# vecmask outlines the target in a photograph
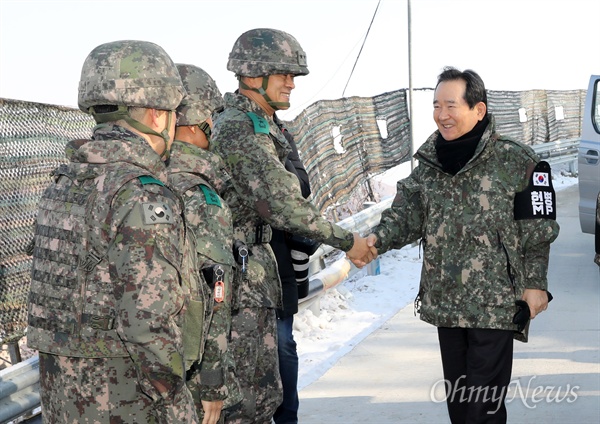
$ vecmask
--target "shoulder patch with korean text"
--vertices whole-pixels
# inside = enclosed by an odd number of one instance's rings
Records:
[[[535,166],[529,179],[527,188],[516,194],[514,202],[514,220],[531,219],[556,219],[556,195],[552,185],[551,172],[551,168],[548,162],[542,161]]]

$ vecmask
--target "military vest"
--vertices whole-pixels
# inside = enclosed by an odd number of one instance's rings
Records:
[[[33,244],[33,263],[28,315],[28,345],[40,351],[60,355],[83,357],[123,357],[130,356],[115,329],[116,309],[112,283],[109,277],[109,264],[104,260],[117,235],[111,227],[112,200],[131,181],[139,177],[141,184],[163,184],[145,173],[143,168],[124,166],[120,164],[99,165],[82,163],[72,163],[67,165],[62,165],[53,172],[53,181],[41,197]],[[163,187],[168,196],[174,196],[167,187]]]
[[[218,263],[222,255],[223,243],[220,234],[212,234],[209,244],[217,254],[206,249],[203,240],[207,238],[205,234],[199,234],[200,229],[205,232],[210,231],[210,222],[215,222],[219,219],[217,210],[210,213],[202,213],[208,205],[221,206],[225,204],[207,181],[197,175],[186,173],[172,173],[169,178],[174,189],[184,199],[184,211],[187,233],[185,263],[183,273],[190,289],[190,298],[184,321],[183,333],[186,368],[201,361],[204,352],[204,342],[208,333],[212,317],[214,302],[212,280],[208,281],[200,271]],[[228,266],[221,277],[228,278],[223,283],[223,289],[230,286],[232,271]],[[205,200],[203,204],[192,203],[192,199],[201,197]],[[202,259],[198,258],[199,253],[211,255]],[[217,257],[214,262],[206,259]]]

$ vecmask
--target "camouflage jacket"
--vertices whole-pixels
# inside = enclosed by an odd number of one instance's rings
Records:
[[[169,178],[173,186],[183,199],[185,206],[185,215],[188,234],[193,240],[197,257],[196,273],[207,293],[205,297],[207,305],[205,317],[204,331],[206,335],[206,342],[201,360],[194,367],[194,375],[189,383],[198,385],[191,390],[198,390],[201,399],[210,401],[237,398],[238,389],[236,385],[227,387],[228,378],[227,371],[232,360],[229,356],[228,341],[231,325],[232,296],[236,264],[233,255],[233,228],[231,211],[219,193],[225,190],[229,177],[223,170],[224,165],[218,156],[191,144],[175,140],[171,148],[171,157],[169,167]]]
[[[438,134],[437,130],[415,154],[420,163],[408,177],[398,182],[396,196],[391,207],[382,214],[381,222],[374,231],[378,238],[377,246],[380,253],[421,239],[423,251],[423,263],[419,293],[421,319],[436,326],[474,328],[516,329],[511,320],[516,311],[514,300],[520,299],[525,288],[546,289],[550,243],[557,237],[559,228],[556,221],[548,219],[515,220],[513,213],[515,194],[525,189],[528,183],[528,173],[539,160],[531,148],[503,137],[496,133],[494,119],[490,115],[490,122],[483,135],[471,160],[454,176],[443,172],[437,158],[434,144]],[[514,288],[509,275],[509,265],[514,275]]]
[[[95,128],[93,140],[74,140],[67,145],[66,153],[70,163],[59,168],[41,200],[35,231],[29,313],[28,343],[30,347],[56,355],[91,358],[129,357],[138,369],[139,384],[144,392],[156,402],[161,422],[177,422],[188,405],[174,404],[174,399],[182,398],[191,400],[185,384],[182,340],[180,327],[186,303],[180,272],[184,237],[182,206],[177,197],[166,185],[167,177],[165,165],[144,139],[119,126],[101,125]]]
[[[266,223],[273,227],[308,237],[347,251],[352,247],[353,237],[351,233],[324,219],[316,208],[308,201],[303,198],[295,176],[284,169],[284,163],[291,149],[280,129],[255,102],[240,94],[228,93],[224,96],[226,109],[215,118],[210,149],[222,157],[232,178],[233,189],[225,197],[234,215],[235,236],[250,245],[251,253],[247,271],[240,287],[240,302],[245,306],[281,308],[281,288],[275,260],[268,242],[270,237],[263,237],[267,230],[262,230],[263,238],[257,242],[257,228]]]

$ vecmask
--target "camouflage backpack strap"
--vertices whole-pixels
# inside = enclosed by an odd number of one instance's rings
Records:
[[[213,303],[210,299],[209,289],[207,284],[203,279],[197,255],[198,248],[197,241],[194,236],[186,238],[183,271],[183,283],[188,294],[186,301],[186,308],[183,316],[182,329],[184,352],[184,360],[186,371],[186,378],[190,379],[199,366],[204,352],[204,346],[208,331],[208,327],[212,317]],[[207,204],[215,204],[222,207],[219,197],[210,184],[203,178],[196,174],[191,175],[187,174],[185,178],[173,178],[176,191],[182,193],[187,202],[191,196],[196,196],[201,192]]]
[[[184,361],[186,371],[189,371],[194,365],[199,363],[202,359],[207,332],[207,328],[211,318],[212,304],[208,301],[207,288],[201,279],[198,269],[198,265],[195,240],[191,237],[187,237],[183,259],[182,281],[187,293],[181,332],[184,351]],[[188,378],[192,376],[188,372]]]

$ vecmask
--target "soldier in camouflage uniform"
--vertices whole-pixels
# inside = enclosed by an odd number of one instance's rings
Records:
[[[174,134],[175,110],[185,94],[176,66],[161,47],[144,41],[116,41],[98,46],[86,58],[82,69],[78,100],[80,109],[93,115],[97,123],[91,139],[71,141],[65,149],[70,162],[54,171],[53,180],[40,201],[33,245],[32,279],[28,315],[28,346],[39,351],[41,404],[44,423],[194,423],[198,421],[190,391],[186,387],[181,327],[189,296],[182,284],[185,241],[182,205],[175,193],[168,188],[165,160]]]
[[[231,212],[220,195],[227,187],[229,177],[219,156],[207,151],[212,123],[211,113],[223,105],[222,96],[214,80],[202,69],[193,65],[177,64],[187,95],[178,108],[176,130],[169,166],[169,176],[171,183],[184,200],[186,223],[198,256],[197,272],[208,291],[204,328],[195,329],[197,334],[208,333],[203,353],[197,358],[188,374],[188,386],[193,395],[199,417],[205,424],[218,422],[223,407],[229,407],[241,400],[239,387],[231,372],[232,363],[228,349],[231,324],[232,289],[236,264],[233,254],[233,228]]]
[[[506,138],[496,132],[494,117],[487,113],[487,98],[483,80],[474,72],[447,68],[439,75],[434,97],[434,116],[438,129],[415,154],[420,163],[407,178],[398,182],[396,196],[391,207],[383,212],[380,223],[368,238],[381,253],[420,240],[423,250],[423,265],[419,293],[416,303],[421,319],[438,327],[449,414],[453,423],[505,423],[507,418],[504,401],[512,370],[513,338],[519,335],[512,319],[518,310],[516,303],[522,299],[527,302],[532,318],[548,307],[547,274],[550,244],[557,236],[559,228],[555,220],[555,202],[548,164],[540,161],[531,148]],[[538,203],[539,192],[546,199]]]
[[[281,285],[274,256],[269,244],[271,236],[271,226],[320,241],[343,250],[360,265],[373,258],[374,249],[369,249],[365,239],[323,219],[317,209],[302,197],[296,177],[284,169],[284,162],[291,150],[283,134],[273,119],[276,110],[289,108],[289,96],[294,87],[294,76],[308,74],[305,54],[295,38],[284,32],[272,29],[256,29],[245,32],[237,39],[230,54],[227,69],[235,73],[239,81],[239,91],[225,94],[225,110],[216,116],[210,148],[222,157],[231,175],[234,190],[225,198],[233,212],[235,236],[250,248],[249,261],[242,266],[242,279],[234,299],[231,348],[236,362],[236,372],[243,391],[243,400],[238,406],[225,411],[226,421],[244,423],[270,423],[275,410],[282,400],[280,378],[278,369],[275,309],[281,308]]]

